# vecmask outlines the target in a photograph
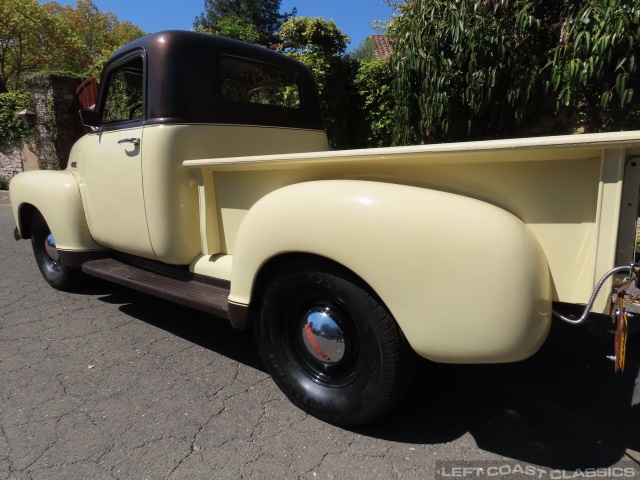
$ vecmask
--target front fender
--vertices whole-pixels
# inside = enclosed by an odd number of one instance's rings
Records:
[[[410,344],[419,355],[435,361],[461,363],[487,363],[517,361],[535,353],[548,334],[551,316],[551,283],[546,259],[537,241],[523,222],[509,212],[485,202],[455,194],[396,184],[353,180],[337,180],[302,183],[284,187],[265,196],[251,208],[240,227],[235,248],[230,302],[248,305],[259,269],[270,259],[287,252],[302,252],[323,256],[345,266],[363,279],[381,298],[401,327]]]
[[[47,171],[43,170],[20,173],[13,178],[10,185],[10,196],[14,218],[22,238],[30,237],[29,225],[24,223],[31,220],[23,214],[25,209],[31,206],[40,211],[43,216],[56,240],[57,249],[61,251],[84,251],[99,250],[104,248],[94,242],[89,232],[78,185],[74,176],[69,171]]]

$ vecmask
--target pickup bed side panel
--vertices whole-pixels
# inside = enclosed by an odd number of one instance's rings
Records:
[[[366,281],[385,303],[398,322],[411,345],[418,354],[433,361],[459,363],[485,363],[518,361],[535,353],[547,336],[551,318],[551,284],[547,263],[538,242],[523,222],[513,215],[489,203],[455,194],[409,186],[358,180],[329,180],[302,183],[284,187],[265,196],[249,210],[238,231],[233,265],[230,302],[248,305],[258,271],[269,259],[286,252],[304,252],[326,257],[347,267]]]
[[[33,206],[41,212],[55,238],[58,250],[67,251],[85,251],[100,250],[104,248],[94,242],[89,232],[77,182],[73,174],[67,171],[31,171],[22,173],[14,177],[11,184],[11,202],[15,220],[21,235],[28,226],[20,224],[20,209],[28,204]]]

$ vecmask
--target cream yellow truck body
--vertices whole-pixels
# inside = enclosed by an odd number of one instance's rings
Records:
[[[393,313],[414,349],[422,356],[438,361],[457,362],[513,361],[533,354],[547,333],[551,301],[586,305],[599,279],[617,263],[632,262],[635,230],[623,241],[618,239],[621,213],[633,227],[637,213],[637,174],[635,196],[622,205],[624,171],[640,153],[640,132],[618,133],[305,154],[185,161],[184,165],[198,170],[201,193],[201,231],[213,231],[212,254],[225,244],[224,252],[233,257],[230,301],[249,305],[254,282],[261,267],[270,259],[290,252],[304,252],[324,256],[350,268],[375,289]],[[608,315],[611,307],[608,294],[599,295],[595,310]],[[204,273],[208,265],[200,261],[193,268]],[[473,305],[472,313],[456,305]],[[207,195],[215,197],[215,202],[206,202]]]
[[[177,86],[164,77],[185,67],[163,60],[166,71],[154,70],[154,59],[171,51],[169,46],[189,42],[191,52],[210,42],[217,49],[241,49],[220,56],[215,72],[248,71],[255,56],[278,55],[197,34],[169,32],[148,37],[116,53],[105,69],[96,118],[89,122],[95,129],[75,143],[66,171],[22,173],[11,182],[11,199],[20,236],[28,239],[39,228],[33,217],[37,211],[46,221],[45,256],[56,269],[81,266],[89,273],[116,266],[94,259],[112,256],[127,264],[142,264],[140,272],[122,274],[123,282],[137,288],[201,308],[207,301],[190,298],[209,285],[216,284],[217,312],[240,328],[269,307],[268,294],[282,270],[296,280],[296,265],[320,265],[319,285],[337,272],[380,304],[413,351],[430,361],[460,363],[515,362],[536,353],[549,332],[553,302],[586,305],[600,277],[616,265],[633,262],[640,181],[640,132],[628,132],[330,152],[325,133],[309,119],[315,107],[304,85],[305,70],[276,56],[264,57],[278,68],[265,77],[284,81],[286,88],[259,107],[224,98],[225,86],[216,110],[229,116],[204,120],[188,97],[176,106],[162,93]],[[335,423],[360,422],[374,417],[327,412],[314,388],[325,384],[324,373],[348,361],[344,358],[334,363],[310,333],[305,319],[304,341],[315,358],[307,361],[319,369],[308,384],[291,394],[287,379],[276,379],[293,401],[313,413]],[[107,121],[115,107],[109,103],[109,88],[120,73],[135,74],[140,83],[139,106],[132,100],[120,119]],[[166,292],[177,286],[151,289],[151,284],[170,280],[176,271],[194,281],[171,298]],[[611,280],[597,299],[593,311],[610,314]],[[283,80],[285,68],[296,69],[298,92],[290,106],[291,83]],[[342,342],[351,355],[357,342],[342,339],[347,327],[337,335],[325,335],[323,341]],[[325,311],[351,308],[339,294]],[[178,112],[187,103],[195,112],[195,122]],[[264,100],[265,82],[249,92]],[[345,371],[336,386],[348,385]],[[221,77],[220,85],[236,85]],[[274,98],[283,103],[272,109]]]

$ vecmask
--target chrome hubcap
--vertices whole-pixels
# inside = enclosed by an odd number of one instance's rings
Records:
[[[331,365],[340,362],[343,358],[345,354],[345,350],[344,333],[339,325],[336,313],[326,306],[314,306],[304,316],[302,320],[302,330],[301,332],[303,343],[309,355],[314,359],[321,362],[326,365]]]
[[[55,261],[59,261],[59,254],[57,250],[55,240],[52,234],[49,234],[45,239],[45,250],[47,254],[51,259]]]

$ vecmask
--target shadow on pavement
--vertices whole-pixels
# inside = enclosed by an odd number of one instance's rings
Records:
[[[381,438],[410,443],[438,443],[451,441],[467,432],[471,433],[481,449],[521,461],[556,469],[570,470],[611,466],[625,456],[626,449],[640,451],[640,406],[631,407],[631,398],[637,370],[637,359],[629,359],[624,374],[613,374],[613,362],[607,359],[609,342],[603,345],[603,338],[596,335],[594,325],[579,327],[556,323],[547,342],[537,355],[526,361],[515,364],[483,366],[436,365],[422,362],[410,391],[395,409],[380,422],[359,432]],[[638,351],[638,337],[633,346]]]
[[[436,365],[421,359],[409,391],[396,407],[377,423],[354,430],[360,434],[392,441],[415,444],[436,444],[450,442],[469,432],[482,450],[553,469],[569,470],[608,467],[623,458],[627,449],[640,451],[640,405],[632,408],[630,402],[639,360],[630,357],[625,374],[613,374],[613,362],[606,358],[613,343],[612,336],[601,333],[595,323],[577,327],[555,322],[548,340],[539,353],[530,359],[516,364],[494,365]],[[167,302],[114,285],[98,282],[87,293],[103,296],[100,301],[118,305],[123,313],[253,368],[265,371],[250,334],[233,329],[226,320]],[[630,348],[640,352],[638,334]]]
[[[120,305],[119,309],[127,315],[140,320],[200,346],[225,356],[235,361],[264,372],[265,370],[255,346],[251,331],[233,329],[228,320],[185,307],[113,284],[92,279],[93,285],[85,293],[96,295],[104,295],[98,299],[108,304]]]

